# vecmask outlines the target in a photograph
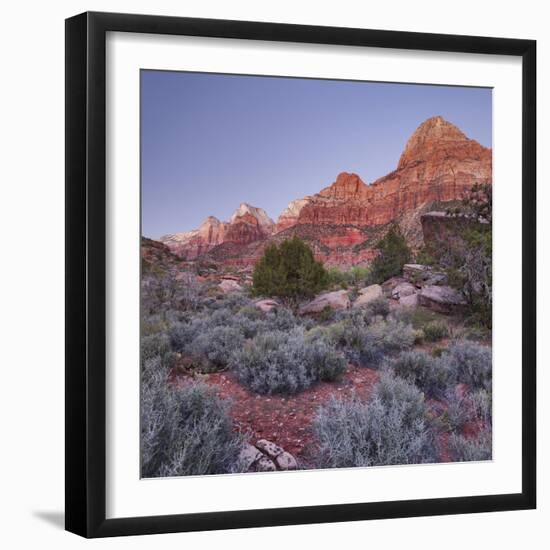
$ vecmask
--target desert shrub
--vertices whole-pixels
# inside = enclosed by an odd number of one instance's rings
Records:
[[[491,460],[492,456],[492,437],[490,429],[485,429],[480,432],[477,437],[473,438],[466,437],[462,435],[454,433],[449,437],[449,451],[452,461],[458,462],[473,461],[482,461]]]
[[[155,314],[153,315],[142,315],[141,320],[141,324],[140,329],[141,337],[147,336],[161,332],[165,331],[167,327],[167,323],[162,319],[160,315]]]
[[[229,473],[234,470],[238,461],[238,456],[242,443],[239,436],[234,433],[228,403],[220,399],[212,389],[205,385],[196,384],[177,389],[168,386],[161,373],[142,383],[141,406],[141,432],[142,476],[147,477],[156,477]]]
[[[350,361],[355,364],[373,367],[377,367],[385,356],[390,355],[409,348],[414,344],[416,334],[411,326],[392,319],[385,320],[377,316],[371,317],[363,312],[357,311],[344,320],[328,326],[326,332],[327,340],[342,349]]]
[[[416,335],[414,330],[411,326],[389,318],[388,320],[376,322],[366,328],[364,340],[364,346],[373,350],[374,356],[378,353],[384,355],[390,354],[405,350],[412,347],[415,341]]]
[[[492,425],[492,393],[483,389],[479,389],[470,393],[469,398],[474,417],[486,425]]]
[[[468,422],[477,422],[484,426],[490,426],[492,422],[492,401],[491,394],[484,390],[479,390],[472,392],[463,392],[456,388],[452,388],[447,391],[445,398],[447,404],[446,419],[449,429],[456,433],[460,433],[464,428]]]
[[[321,323],[325,323],[331,320],[334,316],[334,310],[328,303],[318,315],[317,320]]]
[[[231,313],[236,313],[245,308],[253,308],[253,301],[248,297],[242,293],[238,292],[231,292],[226,294],[220,302],[220,307],[230,310]]]
[[[247,305],[240,308],[237,312],[238,315],[254,321],[258,321],[264,318],[265,315],[263,311],[254,305]]]
[[[170,327],[168,333],[172,349],[177,352],[184,353],[189,352],[189,348],[194,340],[199,334],[207,329],[207,325],[204,319],[200,317],[195,317],[187,321],[173,323]]]
[[[349,282],[354,285],[360,285],[365,284],[369,280],[371,271],[369,267],[367,267],[356,265],[351,268],[348,273]]]
[[[319,338],[308,341],[302,329],[296,328],[289,332],[277,331],[261,333],[232,355],[231,366],[240,381],[253,391],[262,394],[294,394],[309,387],[319,379],[332,380],[345,370],[345,360],[329,343]]]
[[[348,286],[349,278],[347,272],[341,270],[337,267],[330,267],[327,271],[327,282],[329,286],[339,286],[343,288]]]
[[[414,384],[431,397],[441,397],[449,385],[449,373],[445,367],[438,361],[430,355],[422,351],[404,351],[391,362],[391,367],[396,375]]]
[[[472,323],[465,327],[462,334],[464,339],[475,341],[486,341],[491,339],[491,330],[487,327],[483,325]]]
[[[474,389],[484,389],[490,392],[492,383],[492,352],[490,348],[470,341],[459,341],[451,345],[441,356],[439,360],[444,368],[448,370],[451,375],[455,377],[457,382],[464,383]]]
[[[306,341],[306,361],[316,372],[316,379],[324,381],[333,381],[338,379],[345,371],[347,363],[343,354],[336,350],[334,346],[326,339],[320,336]]]
[[[365,402],[356,397],[349,400],[340,400],[333,398],[319,409],[313,424],[313,430],[319,445],[317,460],[317,466],[323,468],[333,468],[421,463],[432,462],[437,458],[433,435],[426,419],[427,409],[420,391],[404,380],[385,374],[375,388],[372,396],[369,401]]]
[[[389,300],[383,297],[379,297],[371,301],[367,304],[365,308],[368,314],[375,316],[375,315],[379,315],[383,317],[389,316],[390,309]]]
[[[472,411],[469,405],[466,394],[454,387],[447,390],[445,397],[447,408],[444,415],[444,421],[450,431],[456,433],[460,433],[468,422],[472,419]]]
[[[310,248],[307,244],[297,237],[285,241],[279,246],[272,244],[267,247],[261,259],[256,263],[253,278],[253,294],[278,297],[294,308],[299,301],[305,298],[310,298],[328,285],[328,273],[321,263],[316,261]]]
[[[392,311],[390,316],[394,319],[413,326],[416,329],[421,329],[428,324],[434,322],[443,321],[442,316],[437,313],[422,307],[403,307]]]
[[[365,308],[351,308],[347,309],[337,310],[334,314],[333,321],[346,323],[352,325],[358,325],[363,326],[369,324],[372,318],[372,314]]]
[[[386,235],[377,243],[376,247],[380,253],[378,255],[371,264],[371,270],[369,278],[372,283],[381,283],[392,277],[400,274],[404,265],[410,261],[411,256],[411,252],[398,224],[393,223]]]
[[[265,317],[266,325],[266,330],[282,330],[280,331],[290,330],[304,323],[299,318],[295,316],[291,310],[287,308],[278,308],[267,313]]]
[[[194,340],[189,345],[187,349],[192,355],[196,355],[204,357],[208,360],[214,370],[219,370],[225,368],[228,364],[231,354],[242,347],[244,340],[241,332],[236,328],[229,326],[216,326],[198,334]]]
[[[440,340],[449,336],[449,331],[446,323],[442,321],[432,321],[424,326],[422,330],[424,335],[424,339],[429,342],[435,342]]]
[[[170,340],[168,336],[164,333],[160,332],[146,336],[142,336],[140,342],[141,360],[145,361],[154,357],[155,356],[163,356],[167,354],[171,351]]]

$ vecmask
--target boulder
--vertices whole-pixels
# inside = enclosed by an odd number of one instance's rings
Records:
[[[238,292],[243,290],[243,287],[236,281],[232,279],[223,279],[219,284],[219,288],[225,293],[234,292]]]
[[[281,306],[280,305],[277,301],[276,301],[272,299],[262,299],[255,302],[254,301],[254,306],[264,312],[268,312]]]
[[[253,464],[263,457],[263,455],[255,446],[248,444],[244,444],[239,455],[239,462],[242,466],[243,470],[249,470]]]
[[[350,308],[350,298],[347,290],[340,290],[338,291],[330,292],[321,294],[312,301],[306,304],[300,308],[299,312],[301,315],[321,313],[324,308],[328,306],[334,310],[340,310]]]
[[[462,294],[451,287],[445,286],[428,285],[428,286],[423,287],[418,295],[419,304],[441,313],[447,314],[461,311],[466,305],[466,301]]]
[[[275,460],[277,467],[281,470],[297,470],[297,464],[296,460],[293,455],[285,451],[276,458]]]
[[[408,282],[402,282],[394,287],[394,288],[391,292],[391,298],[398,300],[402,298],[410,296],[416,294],[418,291],[416,287],[412,284]]]
[[[276,458],[284,452],[284,449],[272,442],[265,439],[262,439],[256,442],[256,447],[271,458]]]
[[[353,304],[353,307],[363,307],[372,301],[379,298],[383,297],[382,287],[378,284],[374,284],[359,290],[359,295]]]
[[[403,307],[416,307],[418,304],[418,293],[417,293],[409,295],[405,296],[404,296],[399,299],[399,305]]]
[[[402,283],[408,281],[402,277],[392,277],[387,280],[381,285],[384,295],[391,297],[392,292],[396,286]]]
[[[276,465],[271,459],[264,455],[255,463],[255,471],[259,472],[263,472],[276,471]]]

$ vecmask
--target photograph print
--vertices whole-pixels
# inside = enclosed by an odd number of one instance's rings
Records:
[[[141,233],[141,384],[140,405],[141,477],[146,478],[256,473],[286,475],[287,471],[483,461],[492,460],[492,92],[491,88],[146,70],[140,74]]]

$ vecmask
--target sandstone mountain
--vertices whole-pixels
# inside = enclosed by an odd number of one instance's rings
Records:
[[[183,260],[193,260],[204,255],[218,245],[227,242],[237,243],[242,245],[264,239],[273,233],[274,223],[263,209],[254,207],[243,202],[232,215],[229,222],[223,222],[213,216],[207,217],[197,230],[166,235],[160,238],[160,241],[169,247],[171,251],[179,255]]]
[[[161,241],[182,258],[190,260],[204,256],[223,264],[250,268],[261,255],[267,242],[278,242],[297,234],[311,245],[318,259],[330,265],[346,266],[369,263],[376,254],[374,246],[392,221],[398,221],[413,248],[419,246],[422,238],[420,216],[428,211],[461,198],[466,190],[475,183],[492,183],[492,151],[474,140],[467,138],[461,130],[438,115],[423,122],[409,139],[399,160],[396,170],[368,185],[356,174],[341,172],[332,184],[313,195],[293,200],[274,223],[263,210],[244,203],[236,210],[228,223],[210,216],[197,230],[162,237]]]

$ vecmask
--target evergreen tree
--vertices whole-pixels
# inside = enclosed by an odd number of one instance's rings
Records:
[[[411,257],[411,252],[398,224],[393,223],[390,228],[387,234],[377,243],[376,247],[379,251],[379,255],[376,257],[371,266],[371,277],[373,283],[381,283],[393,276],[399,275],[402,271],[403,265],[409,262]]]
[[[256,264],[253,276],[253,290],[256,295],[260,295],[278,297],[288,304],[294,306],[302,299],[311,297],[328,285],[328,274],[323,265],[315,260],[312,250],[302,240],[295,236],[291,239],[285,241],[278,247],[274,244],[269,245],[266,249],[263,256]]]

